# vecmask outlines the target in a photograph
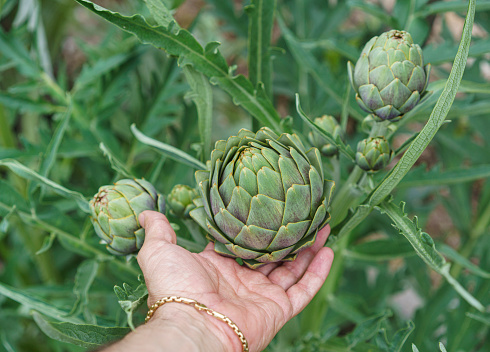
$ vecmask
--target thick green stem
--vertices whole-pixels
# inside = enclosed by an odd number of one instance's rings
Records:
[[[335,257],[329,274],[324,284],[318,293],[309,305],[305,308],[303,315],[302,327],[301,336],[309,332],[317,333],[321,331],[322,324],[328,309],[328,298],[335,293],[339,285],[343,272],[345,260],[343,253],[349,242],[350,233],[348,233],[344,236],[343,236],[334,244],[333,249],[335,253]]]
[[[336,192],[335,196],[332,203],[330,212],[332,217],[331,226],[333,228],[343,220],[347,214],[351,206],[353,206],[358,199],[360,195],[357,187],[357,183],[365,172],[357,166],[355,166],[346,182],[342,186],[338,192]]]

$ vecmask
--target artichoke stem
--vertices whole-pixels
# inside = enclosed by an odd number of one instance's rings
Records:
[[[370,132],[369,137],[375,137],[384,136],[387,130],[389,122],[391,121],[386,120],[385,121],[379,122],[375,122],[372,127]]]
[[[324,318],[328,310],[328,305],[330,298],[336,291],[339,285],[344,269],[344,263],[345,259],[343,252],[347,247],[351,231],[334,243],[333,248],[335,255],[335,259],[332,264],[329,274],[324,284],[318,293],[306,308],[303,314],[304,317],[301,325],[302,326],[302,336],[310,331],[320,333],[322,328]]]
[[[331,214],[332,218],[331,223],[331,227],[334,228],[337,224],[341,223],[347,214],[350,207],[357,201],[358,197],[357,183],[363,175],[364,171],[357,166],[355,166],[346,182],[342,186],[335,196],[332,202],[331,209]]]

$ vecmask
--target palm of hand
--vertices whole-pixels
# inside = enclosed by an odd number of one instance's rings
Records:
[[[316,243],[310,248],[302,252],[294,262],[280,264],[269,264],[256,270],[241,266],[233,259],[224,257],[213,251],[213,244],[209,244],[202,253],[192,253],[175,244],[176,236],[165,217],[158,213],[146,212],[144,221],[146,236],[145,243],[138,256],[138,260],[146,279],[149,293],[148,305],[165,296],[176,295],[194,299],[230,317],[240,328],[256,350],[262,350],[286,322],[301,311],[313,297],[322,285],[328,273],[333,257],[333,251],[323,246],[328,236],[328,227],[319,232]]]

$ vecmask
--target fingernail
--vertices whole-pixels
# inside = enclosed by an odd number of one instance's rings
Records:
[[[141,227],[144,227],[145,225],[145,217],[144,213],[140,213],[142,214],[139,214],[138,220],[140,224]]]

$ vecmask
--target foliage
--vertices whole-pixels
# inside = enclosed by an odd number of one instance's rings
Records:
[[[244,1],[207,0],[205,5],[191,1],[149,0],[142,2],[101,1],[107,10],[87,0],[0,0],[0,251],[0,351],[82,351],[121,337],[144,320],[146,291],[135,258],[114,257],[100,244],[90,221],[88,202],[101,186],[126,178],[144,178],[166,195],[178,183],[195,187],[194,171],[204,168],[215,141],[234,135],[242,128],[270,127],[276,132],[295,132],[309,148],[308,135],[314,133],[339,151],[338,155],[322,159],[326,172],[337,184],[330,209],[332,233],[328,244],[337,255],[328,280],[313,302],[279,332],[266,351],[434,351],[489,351],[490,221],[489,95],[488,64],[490,2],[402,0],[387,8],[387,2],[302,0]],[[423,49],[425,63],[433,64],[428,97],[396,123],[377,123],[365,119],[348,81],[347,61],[356,62],[367,40],[390,29],[406,29]],[[395,153],[389,167],[375,173],[366,173],[354,165],[356,144],[368,137],[385,136]],[[205,247],[200,230],[191,220],[178,218],[166,211],[178,235],[178,243],[194,252]],[[315,117],[333,115],[342,130],[334,135],[315,123]]]

